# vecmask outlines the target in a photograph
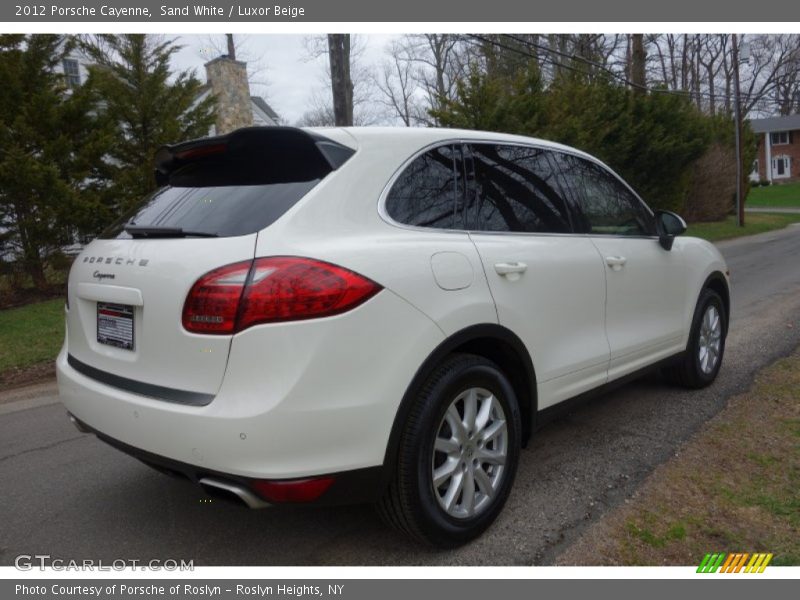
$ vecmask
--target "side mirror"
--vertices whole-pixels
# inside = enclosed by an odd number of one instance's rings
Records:
[[[658,210],[655,214],[657,232],[659,237],[659,244],[666,250],[671,250],[675,237],[686,232],[687,228],[687,224],[680,216],[673,212],[664,210]]]

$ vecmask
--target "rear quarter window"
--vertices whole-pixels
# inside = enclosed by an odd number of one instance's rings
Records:
[[[457,198],[463,197],[463,182],[460,146],[444,145],[428,151],[413,160],[403,171],[391,187],[386,199],[386,212],[396,222],[412,226],[445,229],[456,229],[463,225],[461,214],[457,215]]]

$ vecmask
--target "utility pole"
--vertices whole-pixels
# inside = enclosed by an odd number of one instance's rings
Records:
[[[734,98],[735,137],[736,151],[736,199],[737,223],[739,227],[743,227],[745,223],[744,212],[742,154],[742,123],[739,72],[739,51],[737,35],[732,33],[732,46]]]

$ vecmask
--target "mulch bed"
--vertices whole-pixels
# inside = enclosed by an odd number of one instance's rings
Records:
[[[40,290],[31,288],[23,289],[14,289],[10,292],[0,293],[0,310],[19,307],[33,303],[57,298],[65,296],[65,290],[64,286],[59,285],[57,286],[51,286],[46,290]]]
[[[4,391],[29,385],[47,382],[55,378],[55,363],[50,361],[23,368],[16,368],[0,373],[0,391]]]

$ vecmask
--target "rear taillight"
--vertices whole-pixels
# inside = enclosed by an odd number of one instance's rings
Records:
[[[297,503],[310,502],[316,500],[326,492],[334,482],[334,477],[324,476],[315,478],[296,480],[254,480],[251,485],[255,492],[264,499],[272,503]]]
[[[214,270],[201,277],[191,288],[184,305],[182,320],[184,328],[194,333],[226,334],[234,332],[240,299],[253,261],[246,261],[225,266]]]
[[[269,257],[228,265],[207,273],[194,284],[185,301],[182,321],[185,329],[193,333],[222,334],[235,333],[256,324],[317,318],[340,314],[358,306],[382,289],[378,284],[350,270],[324,262],[300,257]]]

